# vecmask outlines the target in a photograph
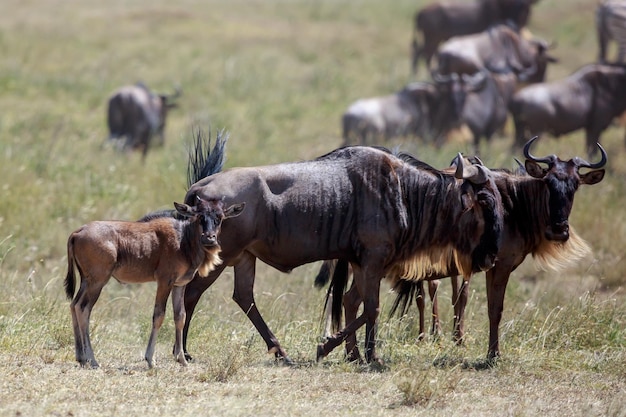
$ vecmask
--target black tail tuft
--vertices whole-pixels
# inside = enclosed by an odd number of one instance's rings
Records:
[[[205,145],[204,132],[199,128],[195,136],[196,136],[194,147],[189,152],[189,160],[187,170],[187,184],[188,188],[195,183],[204,178],[221,171],[225,161],[225,146],[230,134],[222,130],[218,131],[216,140],[213,148],[211,151],[211,136],[210,132]]]
[[[325,286],[329,281],[332,274],[335,268],[336,260],[325,260],[322,264],[318,273],[315,278],[314,285],[317,288],[321,288]]]
[[[391,309],[389,315],[391,318],[398,310],[400,307],[399,313],[401,317],[406,314],[417,289],[417,283],[405,280],[399,280],[394,287],[393,291],[397,293],[396,299],[394,301]]]

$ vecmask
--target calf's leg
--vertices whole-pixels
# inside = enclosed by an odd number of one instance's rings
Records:
[[[187,362],[185,356],[183,348],[182,337],[183,328],[185,323],[185,318],[186,314],[184,306],[184,300],[185,286],[175,286],[172,291],[172,302],[175,327],[175,343],[173,352],[175,360],[184,366],[187,366]]]
[[[172,285],[165,285],[158,281],[157,286],[157,291],[153,316],[153,325],[145,355],[145,358],[150,368],[154,368],[154,356],[156,341],[160,327],[161,327],[164,319],[167,300],[172,290]]]
[[[90,316],[92,309],[99,297],[102,289],[108,280],[108,277],[104,279],[98,279],[86,274],[85,278],[81,276],[81,285],[76,295],[70,305],[72,311],[72,315],[75,334],[79,334],[77,340],[75,340],[76,348],[76,360],[84,367],[98,368],[99,364],[95,359],[94,353],[90,342],[89,329]]]

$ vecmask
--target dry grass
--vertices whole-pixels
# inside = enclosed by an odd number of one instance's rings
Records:
[[[143,357],[150,327],[155,285],[125,286],[111,281],[93,311],[91,332],[100,370],[84,371],[75,362],[69,310],[61,285],[66,270],[65,245],[69,232],[94,219],[135,219],[152,210],[168,207],[184,197],[187,149],[194,126],[230,131],[227,166],[257,165],[315,157],[339,146],[339,115],[354,99],[393,92],[410,80],[408,50],[412,14],[421,3],[408,0],[311,1],[145,1],[4,1],[0,18],[0,179],[0,282],[0,415],[41,415],[86,416],[157,413],[161,415],[355,415],[530,416],[535,415],[626,416],[626,313],[624,279],[626,244],[626,168],[622,129],[610,128],[602,138],[610,159],[609,174],[601,184],[579,190],[571,221],[593,249],[593,256],[561,274],[538,272],[529,260],[514,273],[509,284],[501,330],[502,359],[492,368],[486,362],[487,319],[484,280],[479,276],[473,282],[467,320],[468,334],[464,348],[450,342],[451,316],[449,284],[441,285],[442,314],[447,335],[418,344],[414,312],[400,320],[385,316],[393,295],[383,294],[383,317],[379,326],[380,352],[387,364],[381,369],[344,363],[339,349],[318,365],[314,360],[324,295],[311,287],[318,264],[306,265],[286,275],[259,264],[255,296],[261,312],[298,366],[289,369],[275,364],[249,321],[231,300],[232,274],[229,270],[203,297],[195,314],[188,345],[196,360],[184,369],[171,359],[173,328],[170,311],[159,337],[156,368],[149,371]],[[143,166],[138,155],[122,156],[100,146],[106,134],[103,111],[108,94],[119,86],[140,80],[165,93],[178,83],[184,91],[180,106],[169,118],[165,146],[150,153]],[[592,17],[595,0],[540,0],[530,27],[535,33],[557,41],[561,64],[550,70],[549,78],[557,78],[596,58]],[[409,139],[391,142],[437,166],[445,166],[456,152],[469,150],[466,142],[452,142],[439,151]],[[555,140],[543,138],[536,153],[555,153],[567,157],[584,153],[582,133]],[[486,164],[511,167],[511,126],[506,136],[481,149]]]

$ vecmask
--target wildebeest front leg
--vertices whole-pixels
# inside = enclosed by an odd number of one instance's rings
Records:
[[[172,291],[172,302],[175,327],[175,343],[173,353],[175,360],[185,367],[187,363],[183,349],[182,336],[183,329],[185,322],[185,318],[186,314],[184,304],[184,300],[185,286],[175,286]]]
[[[255,269],[256,257],[246,251],[240,258],[239,262],[234,267],[234,274],[235,272],[233,300],[237,303],[254,325],[259,333],[266,343],[269,353],[274,353],[276,357],[281,359],[288,365],[294,364],[283,349],[275,336],[268,327],[257,308],[253,294],[253,290],[255,278]]]
[[[347,326],[323,344],[318,345],[317,354],[318,360],[326,356],[336,347],[353,334],[364,324],[366,325],[365,352],[366,361],[369,363],[378,361],[375,350],[376,324],[379,312],[379,296],[380,278],[383,275],[377,271],[369,271],[366,269],[362,269],[353,265],[354,281],[360,297],[363,301],[364,307],[363,314],[350,323],[346,317]]]
[[[489,328],[489,340],[488,359],[492,360],[500,356],[499,347],[499,325],[502,315],[505,292],[510,273],[509,269],[504,270],[497,265],[486,273],[486,285],[488,304]]]
[[[432,280],[428,282],[429,296],[431,300],[432,304],[431,311],[432,319],[431,334],[435,336],[441,335],[442,331],[440,322],[438,314],[438,301],[437,294],[440,283],[440,280]]]
[[[343,301],[345,316],[345,322],[350,323],[356,320],[358,309],[362,301],[354,282],[353,283],[349,291],[344,294]],[[356,361],[361,361],[362,359],[357,344],[357,339],[356,332],[350,333],[352,334],[347,335],[345,340],[346,358],[349,362]]]
[[[418,341],[424,340],[425,334],[425,297],[423,285],[423,281],[419,280],[416,284],[416,288],[415,299],[418,312],[419,328]]]
[[[458,345],[462,344],[464,336],[464,323],[465,311],[469,293],[469,282],[462,279],[460,292],[458,286],[458,276],[452,276],[451,280],[453,288],[453,296],[452,296],[454,312],[453,339]]]
[[[154,363],[154,354],[158,332],[163,323],[168,296],[172,290],[172,286],[158,284],[157,287],[157,291],[153,316],[153,324],[145,356],[147,362],[149,367],[153,369]]]

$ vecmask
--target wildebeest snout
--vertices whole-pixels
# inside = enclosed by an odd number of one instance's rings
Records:
[[[202,233],[201,238],[201,243],[205,246],[215,246],[218,244],[217,235],[216,233]]]
[[[569,236],[569,222],[567,220],[560,222],[556,223],[547,229],[545,235],[547,239],[557,241],[564,241],[568,240]]]

